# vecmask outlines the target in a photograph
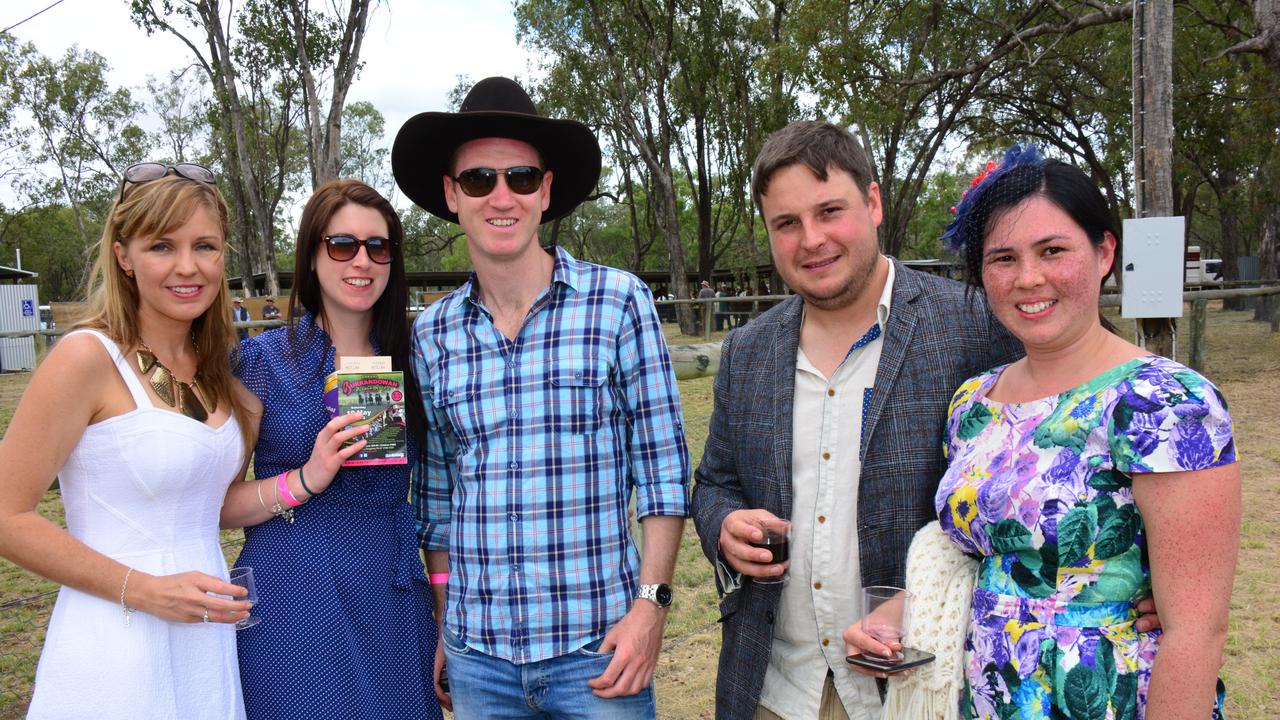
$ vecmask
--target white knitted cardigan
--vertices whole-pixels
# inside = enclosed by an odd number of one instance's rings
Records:
[[[906,577],[907,589],[915,595],[909,608],[908,645],[937,655],[936,661],[916,669],[906,677],[891,677],[882,716],[886,720],[958,720],[964,668],[964,644],[979,561],[960,552],[935,521],[922,528],[914,537],[908,553]]]

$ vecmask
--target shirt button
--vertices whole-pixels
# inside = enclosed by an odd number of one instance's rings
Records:
[[[820,590],[822,587],[822,583],[820,581],[812,583],[815,590]]]
[[[829,639],[825,638],[821,640],[821,644],[825,647],[829,645]]]
[[[836,394],[834,389],[828,389],[827,394],[832,397]]]
[[[515,512],[510,512],[509,517],[510,521],[515,522],[519,521],[519,514]]]
[[[511,571],[514,573],[518,573],[520,568],[519,564],[513,563],[511,566]]]
[[[580,370],[575,372],[575,378],[580,379],[583,377],[583,372]]]
[[[511,461],[509,464],[509,469],[510,469],[514,470],[519,468],[519,463],[516,461]]]
[[[822,455],[822,459],[827,460],[831,459],[830,458],[830,453],[828,452],[823,452]]]
[[[821,523],[825,523],[826,517],[825,519],[825,515],[819,515],[817,518],[818,521],[821,525]]]

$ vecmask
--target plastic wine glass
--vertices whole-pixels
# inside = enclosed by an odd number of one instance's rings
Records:
[[[249,567],[235,567],[230,572],[230,583],[246,588],[247,594],[239,599],[249,602],[254,608],[258,604],[258,598],[253,569]],[[261,618],[253,614],[253,608],[251,607],[250,614],[245,618],[236,622],[235,627],[240,630],[252,627],[260,622]]]
[[[903,588],[888,586],[870,586],[863,589],[863,618],[861,622],[863,632],[873,637],[886,646],[896,642],[901,643],[909,630],[907,621],[912,594]],[[885,659],[897,662],[904,658],[902,651],[896,651]]]

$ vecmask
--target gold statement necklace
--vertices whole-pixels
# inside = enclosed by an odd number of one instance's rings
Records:
[[[161,399],[170,407],[199,422],[205,422],[211,412],[216,412],[217,406],[216,398],[208,398],[198,385],[199,379],[198,375],[188,384],[176,379],[168,368],[160,362],[153,351],[144,343],[140,343],[136,355],[139,369],[144,376],[148,376],[150,385]]]

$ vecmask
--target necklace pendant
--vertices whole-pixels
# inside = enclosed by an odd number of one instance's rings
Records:
[[[171,374],[167,368],[159,363],[155,363],[153,373],[150,377],[150,384],[162,401],[164,401],[169,407],[174,407],[177,400],[174,392],[173,385],[174,381]]]
[[[142,344],[136,352],[136,356],[138,367],[141,373],[146,374],[150,372],[153,367],[157,364],[157,359],[153,352],[146,346]]]
[[[204,422],[208,417],[208,413],[198,397],[194,391],[193,386],[186,383],[178,382],[178,393],[179,397],[178,406],[179,411],[185,415],[200,422]]]
[[[137,349],[136,360],[140,371],[148,377],[148,382],[162,402],[186,416],[203,423],[216,408],[216,400],[206,401],[195,377],[190,385],[177,380],[144,343]]]

